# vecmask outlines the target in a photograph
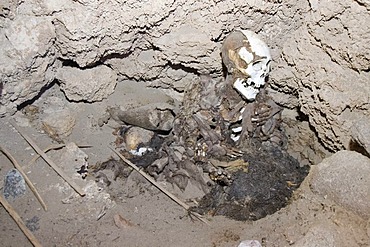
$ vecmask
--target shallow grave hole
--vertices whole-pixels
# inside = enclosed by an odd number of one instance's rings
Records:
[[[198,200],[199,205],[192,207],[193,211],[203,214],[218,215],[224,215],[233,219],[240,220],[256,220],[266,216],[275,212],[288,204],[294,190],[298,188],[300,184],[308,173],[309,167],[305,166],[301,167],[297,160],[291,157],[288,153],[277,148],[266,148],[261,146],[258,148],[254,147],[250,149],[239,159],[235,163],[235,167],[230,167],[231,181],[228,185],[219,182],[208,184],[209,188],[209,192],[202,197],[197,197],[198,193],[194,193],[194,197]],[[107,186],[108,190],[112,183],[125,183],[122,187],[127,186],[127,180],[131,180],[129,177],[133,171],[123,162],[112,159],[98,165],[94,169],[96,180],[103,186]],[[151,164],[157,160],[162,160],[160,148],[157,144],[165,141],[171,137],[165,136],[158,137],[156,134],[146,146],[150,150],[138,156],[125,151],[121,146],[121,151],[126,157],[149,173],[154,174]],[[164,179],[162,177],[164,168],[154,176],[159,180]],[[198,184],[199,181],[189,179],[188,186]],[[130,186],[137,186],[140,191],[143,185],[130,183]],[[171,186],[177,187],[176,182],[172,181]],[[192,192],[187,192],[187,197],[192,196]],[[117,140],[123,137],[117,136]]]
[[[265,147],[255,142],[240,158],[223,162],[231,164],[227,169],[230,176],[230,182],[226,184],[222,181],[210,180],[206,182],[207,187],[204,191],[199,181],[201,176],[209,176],[201,169],[197,169],[198,175],[183,172],[169,178],[169,172],[166,168],[169,164],[164,165],[166,158],[163,154],[163,144],[171,138],[170,136],[158,136],[156,133],[148,143],[140,143],[137,148],[139,149],[145,146],[148,150],[140,155],[134,155],[126,150],[122,145],[118,145],[121,153],[131,161],[156,178],[158,182],[166,182],[168,188],[184,200],[192,198],[198,203],[190,209],[204,215],[223,215],[236,220],[257,220],[266,216],[272,214],[288,204],[294,190],[298,188],[309,171],[309,166],[301,166],[298,161],[291,156],[285,151],[275,147]],[[129,166],[121,161],[112,159],[97,165],[94,169],[97,179],[102,185],[109,187],[113,183],[123,183],[121,188],[128,186],[137,186],[137,190],[143,191],[143,184],[134,183],[130,176],[136,172],[131,170]],[[184,189],[178,189],[184,177],[188,178]],[[111,191],[114,197],[117,192]],[[157,163],[154,169],[152,163]],[[117,139],[124,138],[118,135]]]
[[[271,98],[266,89],[271,59],[268,47],[256,34],[249,31],[234,31],[224,40],[221,50],[222,58],[226,71],[226,78],[215,79],[209,76],[201,76],[199,80],[194,80],[186,87],[181,107],[178,109],[168,101],[129,109],[111,108],[109,113],[122,121],[124,125],[116,131],[116,147],[124,157],[140,167],[159,182],[166,184],[167,188],[184,200],[191,199],[194,203],[190,209],[200,214],[215,215],[222,215],[238,220],[256,220],[275,212],[288,204],[294,190],[298,188],[308,172],[309,166],[301,164],[287,152],[288,141],[282,118],[282,108]],[[112,184],[104,173],[107,168],[113,169],[113,181],[121,174],[129,175],[121,162],[110,160],[95,167],[100,183]]]

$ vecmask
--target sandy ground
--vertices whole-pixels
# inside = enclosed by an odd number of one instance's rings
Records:
[[[274,214],[254,222],[239,222],[222,217],[206,216],[209,226],[189,216],[185,210],[139,176],[133,176],[128,189],[128,182],[121,178],[114,182],[111,189],[99,188],[93,177],[89,175],[84,180],[76,173],[70,175],[88,194],[84,197],[80,196],[40,158],[32,165],[28,163],[36,156],[35,152],[9,123],[10,118],[2,118],[0,122],[0,135],[1,145],[9,150],[21,165],[44,199],[48,207],[48,211],[44,211],[32,192],[27,188],[26,195],[8,200],[26,223],[38,240],[45,246],[237,246],[243,240],[258,240],[265,246],[369,246],[366,222],[357,216],[313,194],[305,181],[297,192],[289,205]],[[71,135],[64,139],[65,143],[72,142],[92,145],[92,147],[82,149],[88,156],[90,166],[116,156],[108,147],[114,144],[115,137],[112,133],[116,124],[111,121],[102,127],[97,126],[97,121],[104,113],[107,106],[112,106],[117,100],[129,104],[133,95],[123,93],[123,86],[118,86],[114,94],[105,102],[90,104],[66,102],[76,117],[76,124]],[[1,221],[0,236],[1,246],[32,246],[4,208],[0,207],[0,217]],[[25,132],[43,149],[55,142],[35,124],[29,123],[23,113],[19,112],[13,117]],[[56,85],[32,104],[41,106],[47,98],[53,96],[65,100]],[[0,173],[2,180],[12,167],[11,163],[4,155],[0,155],[1,168]],[[57,164],[62,163],[65,157],[65,148],[47,152]],[[72,170],[64,165],[67,172]],[[124,92],[129,92],[126,87]],[[132,186],[134,180],[136,186]]]

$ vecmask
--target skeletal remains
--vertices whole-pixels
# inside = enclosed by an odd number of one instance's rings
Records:
[[[222,59],[227,71],[226,79],[216,80],[206,76],[201,77],[201,80],[192,82],[185,91],[182,109],[176,117],[170,139],[166,138],[160,148],[156,150],[158,154],[157,159],[145,168],[150,174],[158,179],[164,179],[176,185],[181,189],[185,189],[189,181],[196,181],[198,186],[205,192],[209,192],[209,184],[216,183],[227,185],[233,181],[230,171],[241,167],[244,162],[238,162],[243,154],[245,149],[256,143],[263,145],[274,145],[282,147],[285,145],[285,137],[280,124],[281,108],[267,95],[266,86],[271,65],[271,57],[268,46],[252,31],[234,31],[226,37],[221,48]]]

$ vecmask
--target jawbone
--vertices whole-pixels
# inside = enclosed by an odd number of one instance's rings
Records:
[[[233,86],[243,97],[249,101],[251,101],[255,100],[257,93],[258,95],[259,89],[253,88],[255,87],[249,86],[245,87],[243,84],[244,79],[237,78],[233,85]]]

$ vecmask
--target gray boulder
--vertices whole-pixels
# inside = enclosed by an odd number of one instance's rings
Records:
[[[319,164],[313,167],[310,176],[310,185],[314,193],[330,199],[339,205],[353,212],[366,219],[370,219],[370,159],[365,156],[353,151],[340,151],[330,157],[325,159]]]

